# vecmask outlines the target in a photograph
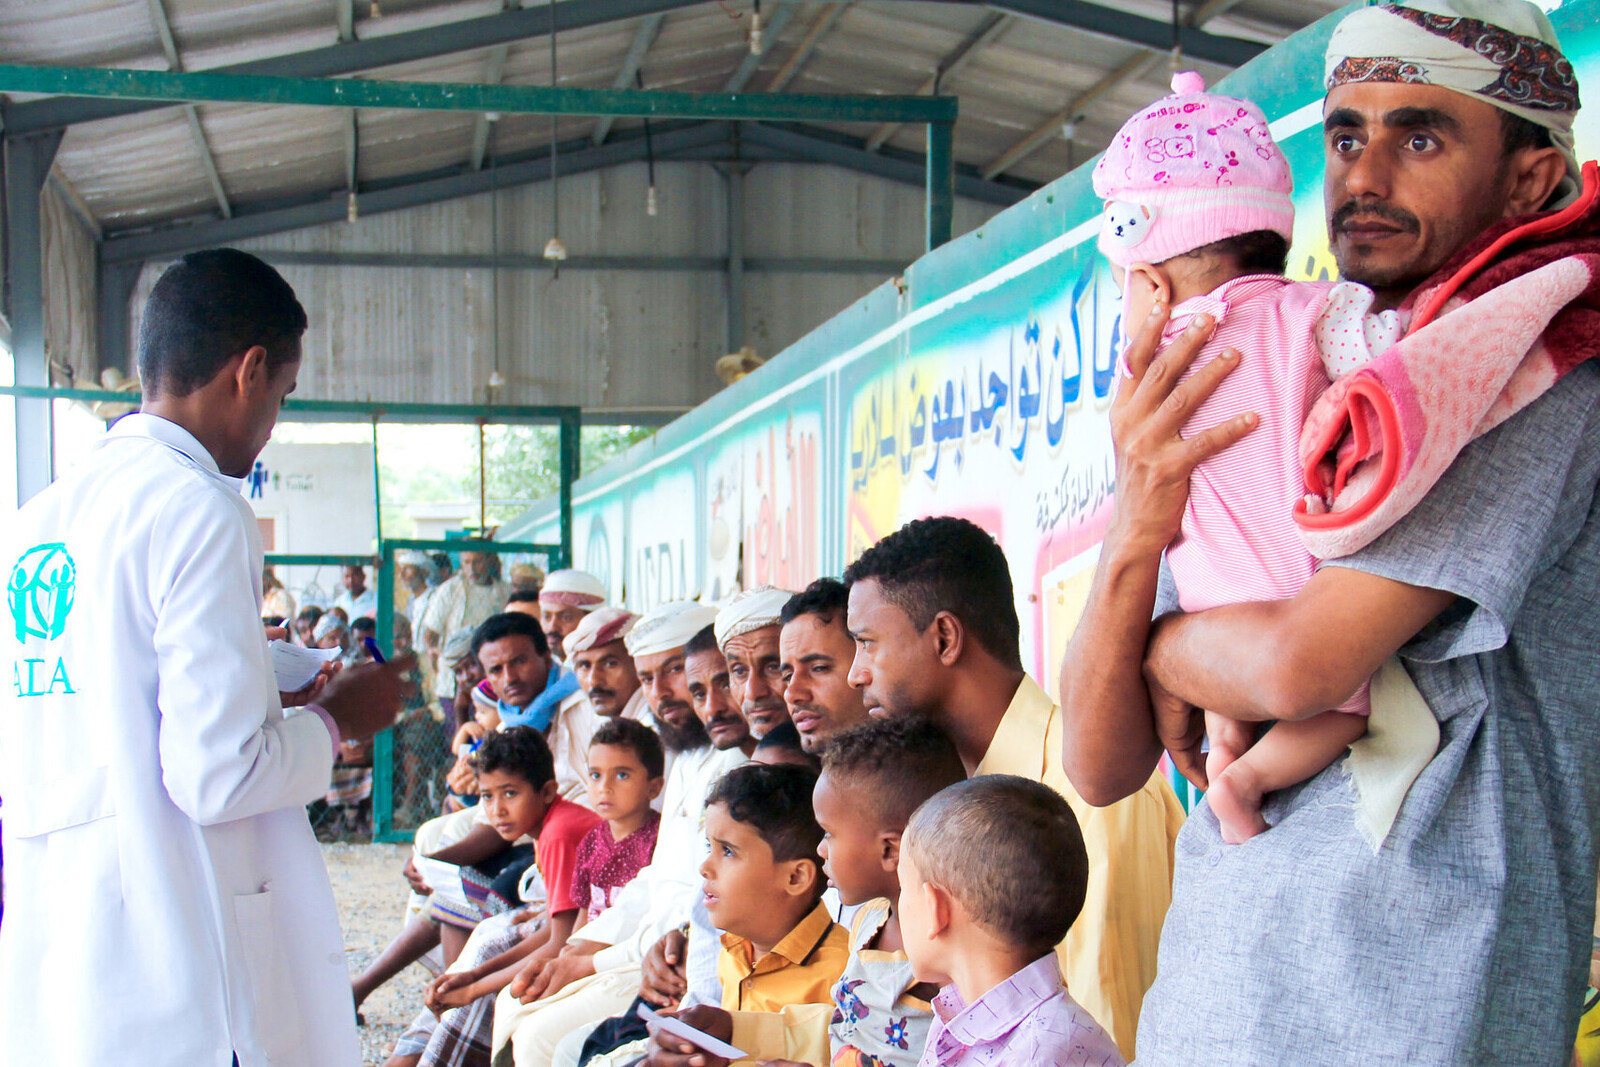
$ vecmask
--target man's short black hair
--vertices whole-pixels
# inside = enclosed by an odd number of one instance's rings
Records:
[[[485,738],[471,758],[472,767],[477,774],[499,771],[508,772],[525,780],[537,790],[555,778],[553,755],[542,733],[528,726],[516,726],[491,733]]]
[[[527,637],[533,642],[537,655],[548,656],[548,642],[538,619],[521,612],[505,612],[490,616],[474,630],[472,641],[472,655],[477,657],[482,647],[488,643],[519,635]]]
[[[870,547],[843,574],[847,585],[870,579],[879,583],[886,599],[904,611],[917,631],[925,631],[941,611],[951,612],[988,653],[1012,670],[1022,670],[1020,651],[1020,624],[1013,598],[1012,580],[1004,553],[989,533],[968,520],[947,516],[914,520]]]
[[[296,623],[299,624],[303,623],[314,627],[324,613],[323,609],[315,606],[307,606],[300,611],[296,617]]]
[[[817,615],[825,625],[845,616],[848,603],[848,588],[842,581],[829,577],[823,577],[812,582],[802,591],[791,597],[782,608],[779,622],[784,625],[804,615]]]
[[[714,784],[706,800],[706,805],[723,804],[733,820],[751,826],[769,847],[778,863],[802,858],[814,862],[820,874],[821,860],[817,851],[824,833],[814,817],[812,794],[818,775],[810,769],[790,764],[773,765],[752,763],[730,770]],[[824,888],[823,880],[818,878],[818,896]]]
[[[143,388],[147,395],[186,396],[210,382],[231,359],[257,344],[266,348],[268,366],[274,368],[298,358],[298,342],[308,326],[306,314],[290,286],[275,269],[255,256],[235,249],[223,248],[190,253],[167,269],[153,287],[140,324],[138,366]]]
[[[350,629],[353,634],[364,636],[375,636],[377,630],[375,621],[372,617],[360,616],[351,623]]]
[[[917,807],[941,790],[966,778],[965,769],[953,741],[932,720],[916,715],[875,716],[834,735],[820,751],[823,771],[832,781],[851,789],[864,808],[871,810],[882,829],[903,831]]]
[[[1052,788],[1026,778],[999,774],[979,776],[950,786],[919,806],[910,821],[903,844],[924,881],[947,890],[975,919],[1008,944],[1025,950],[1032,959],[1048,954],[1064,936],[1081,911],[1086,895],[1089,862],[1079,826],[1067,801]]]
[[[1502,154],[1507,157],[1525,148],[1539,149],[1552,147],[1549,129],[1522,117],[1501,109],[1500,116],[1502,135]]]
[[[531,602],[535,603],[539,602],[540,595],[537,589],[515,589],[507,596],[507,604],[527,603]]]
[[[1195,248],[1184,255],[1194,257],[1214,256],[1229,259],[1241,273],[1282,275],[1286,271],[1290,244],[1280,233],[1268,230],[1257,230],[1233,236]]]
[[[792,722],[786,721],[772,728],[768,733],[757,742],[755,753],[781,751],[791,756],[791,762],[797,760],[815,771],[820,771],[821,765],[819,758],[805,750],[799,731]]]
[[[605,745],[630,749],[651,778],[663,777],[665,762],[661,741],[655,731],[636,721],[618,717],[608,719],[599,726],[592,736],[589,745]]]
[[[698,655],[710,651],[718,651],[719,649],[713,625],[707,625],[690,638],[683,648],[683,654],[686,660],[689,656]]]

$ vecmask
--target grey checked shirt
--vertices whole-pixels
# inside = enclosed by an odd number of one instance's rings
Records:
[[[1588,362],[1520,414],[1470,445],[1415,511],[1364,551],[1335,563],[1414,585],[1450,591],[1461,599],[1400,651],[1407,668],[1441,723],[1441,750],[1412,787],[1384,849],[1375,856],[1352,825],[1352,790],[1340,762],[1306,784],[1268,797],[1269,831],[1238,847],[1221,843],[1215,818],[1201,803],[1178,837],[1174,897],[1161,939],[1158,979],[1145,998],[1138,1038],[1139,1065],[1565,1065],[1571,1057],[1590,952],[1596,889],[1596,833],[1600,828],[1600,456],[1600,367]]]

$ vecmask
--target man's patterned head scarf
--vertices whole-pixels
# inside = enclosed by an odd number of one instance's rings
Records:
[[[1552,143],[1566,159],[1567,173],[1547,207],[1563,207],[1578,191],[1581,184],[1571,128],[1580,105],[1577,78],[1545,13],[1527,0],[1408,0],[1406,4],[1381,3],[1354,11],[1337,25],[1326,50],[1325,69],[1327,89],[1354,82],[1399,82],[1437,85],[1475,98],[1547,129]]]

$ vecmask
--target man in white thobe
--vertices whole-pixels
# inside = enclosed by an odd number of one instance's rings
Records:
[[[347,1067],[359,1061],[342,943],[329,881],[303,806],[325,793],[339,739],[363,740],[394,719],[409,661],[349,668],[322,688],[315,707],[285,715],[259,618],[263,551],[252,512],[237,487],[269,437],[282,401],[294,386],[306,318],[290,287],[267,264],[235,250],[194,253],[167,270],[151,293],[139,336],[144,410],[117,423],[83,464],[30,501],[0,535],[9,613],[0,642],[13,684],[0,688],[0,793],[4,798],[7,915],[0,931],[0,1000],[7,1008],[0,1062],[17,1065],[156,1067]]]

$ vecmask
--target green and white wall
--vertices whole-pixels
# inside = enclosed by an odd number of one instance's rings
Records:
[[[912,518],[937,514],[964,515],[996,534],[1010,561],[1024,636],[1024,663],[1053,688],[1059,654],[1079,614],[1115,489],[1107,414],[1118,333],[1118,295],[1094,246],[1099,209],[1085,165],[916,263],[796,343],[755,374],[720,393],[574,487],[575,564],[597,574],[635,610],[685,595],[721,599],[742,581],[796,589],[819,575],[836,574],[869,544]],[[1298,219],[1290,269],[1299,277],[1330,275],[1321,204],[1322,52],[1338,14],[1306,29],[1236,72],[1217,89],[1261,104],[1295,170]],[[1579,155],[1600,153],[1600,0],[1571,0],[1548,9],[1581,81],[1595,101],[1578,120]],[[536,506],[501,533],[508,539],[548,541],[555,537],[555,505]]]

